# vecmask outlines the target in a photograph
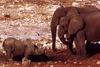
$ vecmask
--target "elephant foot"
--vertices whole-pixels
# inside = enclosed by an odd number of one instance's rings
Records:
[[[68,49],[67,48],[66,54],[66,58],[68,58],[69,59],[72,55],[73,57],[73,53]]]
[[[85,60],[87,58],[87,54],[83,53],[81,53],[81,54],[77,56],[79,60]]]
[[[12,59],[8,59],[9,62],[12,62],[14,60]]]
[[[30,60],[26,60],[21,62],[23,63],[21,64],[27,63],[25,62],[29,63],[32,61]]]
[[[31,60],[27,60],[29,59],[25,60],[27,59],[24,60],[23,59],[22,64],[23,66],[21,67],[30,67],[31,63]]]
[[[22,60],[22,62],[27,61],[28,60],[25,56]]]
[[[76,49],[74,49],[71,51],[73,55],[76,55],[77,54]]]

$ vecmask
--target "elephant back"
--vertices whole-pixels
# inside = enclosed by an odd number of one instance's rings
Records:
[[[80,14],[86,14],[94,12],[96,12],[100,11],[100,9],[99,9],[95,6],[90,5],[86,5],[86,6],[79,8],[76,9],[78,10]]]

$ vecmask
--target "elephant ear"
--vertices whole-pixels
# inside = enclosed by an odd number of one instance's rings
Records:
[[[76,19],[72,19],[69,21],[68,34],[70,35],[75,34],[83,28],[83,23],[82,19],[78,19],[80,18]]]

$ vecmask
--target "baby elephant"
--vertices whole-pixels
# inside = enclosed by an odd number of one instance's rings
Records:
[[[8,37],[10,38],[5,39],[3,43],[3,47],[6,52],[7,58],[10,59],[11,59],[16,56],[24,56],[25,50],[27,46],[21,41],[14,38]]]
[[[8,59],[11,59],[16,56],[23,56],[23,59],[21,60],[25,60],[28,59],[29,55],[34,54],[34,52],[37,48],[37,46],[32,44],[32,41],[30,40],[23,40],[25,41],[18,40],[14,38],[8,38],[6,39],[5,39],[3,43],[3,47],[6,52]]]

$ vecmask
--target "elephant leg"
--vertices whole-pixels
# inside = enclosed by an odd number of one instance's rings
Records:
[[[91,45],[90,47],[91,43],[90,41],[86,41],[86,45],[85,45],[87,53],[87,54],[91,51],[90,49]]]
[[[27,47],[25,51],[24,58],[21,60],[24,61],[28,60],[29,56],[30,54],[31,56],[31,48]]]
[[[86,43],[86,45],[90,45],[91,42],[87,40]]]
[[[85,48],[86,46],[86,51],[88,52],[86,52],[88,57],[91,56],[91,49],[92,51],[91,46],[91,41],[87,41],[86,44]]]
[[[73,48],[73,43],[74,37],[72,35],[71,38],[68,39],[68,47],[71,52],[75,55],[76,53]]]
[[[85,39],[84,32],[83,31],[79,31],[76,36],[75,41],[75,42],[77,49],[77,53],[79,57],[84,57],[82,58],[86,57],[86,53],[85,44]]]
[[[12,53],[8,51],[6,54],[9,61],[12,61],[13,59],[13,54]]]

